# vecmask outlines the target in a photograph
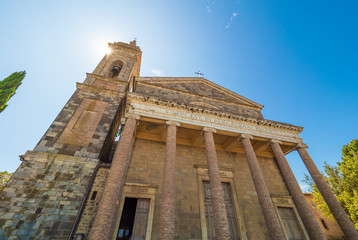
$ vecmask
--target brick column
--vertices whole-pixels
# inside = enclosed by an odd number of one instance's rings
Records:
[[[303,222],[311,240],[322,240],[326,238],[321,229],[317,221],[316,220],[314,215],[304,196],[300,187],[290,167],[280,146],[281,142],[276,140],[271,140],[270,144],[281,172],[286,184]]]
[[[164,169],[162,191],[161,204],[160,221],[160,225],[159,240],[167,240],[174,239],[175,215],[175,209],[176,187],[175,183],[176,171],[176,136],[177,128],[181,125],[177,122],[171,121],[166,121],[167,126],[166,149],[165,156]]]
[[[358,233],[354,226],[346,214],[327,183],[322,175],[305,149],[307,146],[303,144],[299,144],[297,147],[298,152],[302,159],[311,176],[332,213],[343,232],[348,239],[358,239]]]
[[[136,115],[129,115],[127,118],[126,124],[121,134],[117,147],[115,151],[110,170],[104,189],[103,193],[92,228],[90,236],[91,240],[111,239],[112,237],[114,224],[116,220],[120,197],[123,187],[123,180],[127,166],[130,153],[131,145],[137,121],[140,117]]]
[[[213,135],[217,130],[214,129],[205,127],[203,130],[204,134],[206,150],[210,188],[212,205],[215,236],[217,240],[230,240],[230,233],[225,203],[224,200],[224,193],[222,187],[218,163],[215,146]]]
[[[284,232],[280,223],[277,215],[272,201],[266,184],[258,162],[250,140],[254,137],[244,134],[242,134],[240,138],[245,152],[246,157],[253,180],[258,197],[261,207],[269,235],[272,240],[286,240]]]

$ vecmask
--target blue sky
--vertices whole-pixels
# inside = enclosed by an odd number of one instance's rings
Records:
[[[103,56],[108,42],[128,42],[136,38],[143,52],[141,76],[195,76],[194,72],[200,70],[206,78],[265,106],[263,112],[265,118],[305,127],[301,135],[308,146],[310,155],[322,171],[324,161],[333,164],[340,160],[342,146],[358,136],[357,112],[358,89],[357,72],[358,41],[357,14],[358,4],[354,1],[226,1],[187,0],[177,1],[65,1],[1,1],[0,6],[0,80],[15,71],[26,70],[27,74],[25,79],[5,111],[0,114],[0,170],[14,171],[20,163],[18,156],[35,146],[74,91],[76,82],[83,82],[86,72],[92,72]],[[305,168],[296,152],[286,156],[299,181],[303,178]]]

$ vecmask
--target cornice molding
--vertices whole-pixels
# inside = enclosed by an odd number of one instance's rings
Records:
[[[83,157],[80,157],[55,153],[40,152],[28,150],[25,154],[21,156],[23,162],[36,162],[51,163],[52,161],[63,162],[63,164],[70,165],[75,165],[81,163],[87,163],[85,164],[96,166],[98,163],[99,159],[95,159]]]
[[[91,73],[86,73],[86,76],[90,78],[91,77],[101,80],[112,83],[121,84],[128,84],[128,82],[126,81],[113,78],[106,77]]]
[[[144,81],[142,82],[148,81],[148,78],[155,81],[159,81],[162,83],[178,82],[179,83],[201,83],[206,84],[210,86],[219,91],[225,92],[225,94],[229,95],[232,97],[237,98],[241,101],[249,103],[253,105],[257,108],[261,110],[262,110],[263,106],[263,105],[260,104],[239,94],[221,86],[205,78],[201,77],[139,77],[138,80],[140,82]]]
[[[185,110],[192,113],[201,113],[213,115],[219,117],[227,118],[233,120],[244,122],[254,123],[258,125],[271,127],[276,128],[283,129],[299,133],[303,130],[303,127],[300,127],[288,124],[278,122],[264,119],[259,119],[255,118],[245,117],[235,114],[222,111],[211,110],[198,107],[199,106],[193,106],[172,101],[164,100],[158,98],[152,97],[147,96],[132,92],[127,95],[129,99],[130,98],[135,99],[141,102],[146,102],[158,105]]]
[[[125,51],[130,51],[134,53],[142,53],[141,49],[139,49],[141,48],[135,45],[132,45],[120,42],[115,42],[113,43],[108,43],[108,45],[110,48],[117,49],[125,48],[127,50]]]
[[[112,95],[116,97],[121,98],[125,96],[125,93],[122,93],[118,91],[110,90],[98,87],[91,85],[86,84],[77,82],[76,85],[77,89],[84,90],[97,93],[100,94],[107,94]]]

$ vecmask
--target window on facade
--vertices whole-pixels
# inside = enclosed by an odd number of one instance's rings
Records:
[[[328,230],[329,229],[325,221],[323,220],[325,219],[320,219],[322,224],[324,227],[324,228]]]
[[[230,239],[238,240],[240,239],[237,224],[234,207],[233,204],[232,191],[231,193],[230,183],[222,183],[222,188],[223,186],[225,204],[228,217],[229,225],[229,226],[231,237]],[[206,220],[208,240],[214,240],[215,238],[214,224],[213,219],[214,219],[212,209],[211,196],[210,189],[210,185],[208,181],[203,181],[204,195],[204,200]]]
[[[136,198],[125,198],[124,206],[123,207],[122,214],[118,231],[116,239],[119,240],[144,240],[146,237],[147,226],[148,222],[150,199]]]
[[[281,219],[286,236],[289,240],[304,240],[304,235],[302,230],[296,217],[294,209],[291,207],[278,207],[278,211]]]
[[[97,195],[97,191],[93,191],[91,198],[91,200],[95,200]]]

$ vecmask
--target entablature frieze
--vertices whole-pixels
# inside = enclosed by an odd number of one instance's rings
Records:
[[[169,119],[183,123],[205,127],[209,127],[224,131],[233,132],[241,134],[248,134],[256,137],[260,137],[270,139],[276,139],[282,141],[296,143],[301,143],[302,139],[299,135],[303,128],[291,125],[268,120],[257,119],[253,118],[248,118],[233,114],[205,109],[186,105],[175,102],[171,102],[144,96],[133,93],[128,93],[127,108],[127,112],[141,115],[150,118],[166,120]]]

